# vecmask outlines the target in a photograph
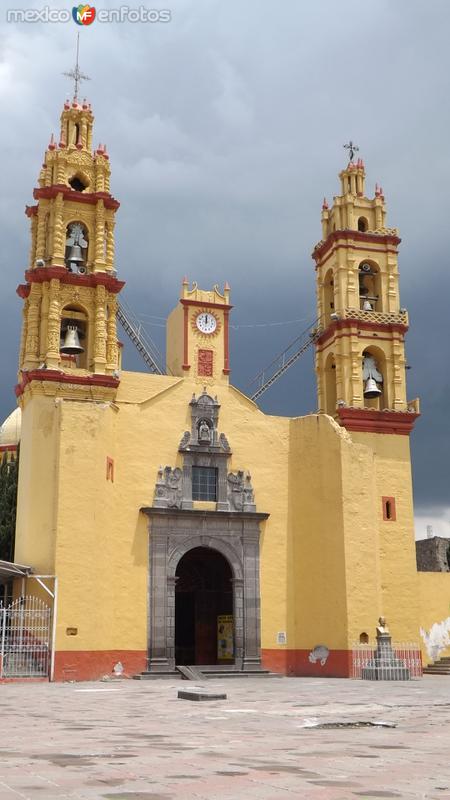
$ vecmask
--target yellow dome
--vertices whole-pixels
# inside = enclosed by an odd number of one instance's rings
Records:
[[[17,446],[20,440],[21,426],[21,410],[18,406],[6,419],[0,427],[0,446],[12,445]]]

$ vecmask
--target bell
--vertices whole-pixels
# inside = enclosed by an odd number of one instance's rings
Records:
[[[69,250],[69,252],[66,260],[69,266],[72,266],[76,268],[77,264],[82,264],[84,261],[81,248],[79,245],[72,245]]]
[[[76,355],[84,352],[84,348],[81,345],[79,339],[77,326],[75,325],[68,324],[66,329],[65,336],[64,345],[60,348],[60,352],[67,354]]]
[[[378,387],[376,381],[372,378],[368,378],[365,385],[364,392],[364,397],[369,398],[375,398],[379,397],[382,393]]]
[[[367,311],[372,311],[373,309],[372,305],[368,299],[365,299],[362,306],[362,310]]]

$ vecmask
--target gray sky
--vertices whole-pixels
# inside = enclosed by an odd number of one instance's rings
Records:
[[[95,144],[106,141],[111,158],[113,194],[121,201],[117,229],[117,268],[127,282],[126,299],[138,313],[148,315],[151,335],[162,348],[164,341],[163,319],[176,303],[183,274],[205,287],[228,280],[232,288],[234,326],[315,318],[314,270],[310,252],[321,235],[320,214],[322,199],[338,192],[337,174],[347,161],[341,145],[352,137],[366,162],[369,195],[376,181],[383,185],[388,207],[388,224],[400,227],[401,298],[410,313],[411,329],[407,339],[409,398],[421,395],[423,415],[412,438],[418,534],[423,535],[428,521],[437,533],[450,535],[448,463],[450,444],[448,413],[450,382],[448,360],[448,188],[450,184],[449,129],[450,5],[447,0],[376,0],[315,0],[314,4],[292,0],[279,4],[262,0],[173,0],[164,6],[145,2],[147,8],[171,8],[170,23],[99,23],[80,28],[73,23],[7,24],[5,8],[72,8],[64,2],[6,2],[0,25],[0,90],[3,113],[0,140],[3,155],[1,192],[2,290],[0,300],[1,365],[0,419],[13,407],[21,303],[14,293],[27,265],[30,231],[23,207],[30,201],[50,132],[57,133],[62,103],[72,88],[61,72],[73,67],[76,33],[81,32],[81,68],[93,78],[80,92],[91,100],[96,118]],[[245,391],[250,378],[297,335],[306,323],[232,329],[232,381]],[[312,355],[308,355],[262,398],[261,405],[268,413],[299,415],[316,409]],[[139,359],[126,347],[126,367],[142,369]],[[121,7],[112,0],[95,8]]]

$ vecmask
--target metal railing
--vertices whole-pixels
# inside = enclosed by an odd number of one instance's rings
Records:
[[[16,599],[8,607],[0,607],[0,678],[15,677],[48,677],[50,667],[51,633],[52,609],[43,602],[40,598],[32,596],[27,596]]]
[[[422,677],[423,673],[421,650],[417,643],[392,643],[392,647],[386,657],[382,658],[376,644],[357,644],[352,645],[352,660],[351,677],[355,679],[385,680],[417,679]]]

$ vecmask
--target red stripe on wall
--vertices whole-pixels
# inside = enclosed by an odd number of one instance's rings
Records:
[[[123,665],[123,676],[130,677],[145,670],[147,666],[147,651],[108,650],[104,651],[56,651],[55,656],[55,664],[54,681],[74,681],[97,680],[106,675],[112,677],[115,664],[119,662]]]
[[[310,650],[282,650],[262,649],[262,661],[264,668],[274,672],[289,676],[320,677],[351,677],[351,651],[345,650],[330,650],[328,657],[324,665],[318,661],[313,663],[309,660]]]

